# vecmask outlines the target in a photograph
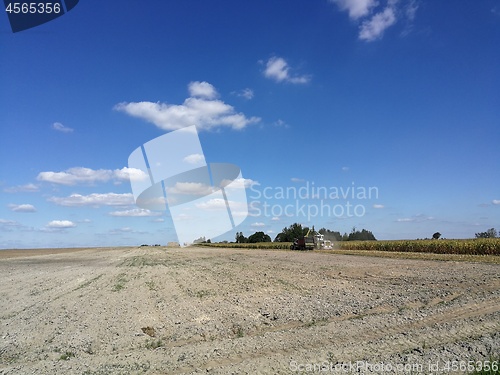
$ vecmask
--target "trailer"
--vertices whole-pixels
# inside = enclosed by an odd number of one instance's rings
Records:
[[[313,250],[315,247],[314,237],[307,237],[305,236],[300,238],[296,238],[290,247],[291,250]]]

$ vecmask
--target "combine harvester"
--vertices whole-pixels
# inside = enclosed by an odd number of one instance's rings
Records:
[[[306,235],[300,238],[296,238],[290,247],[291,250],[304,250],[325,249],[332,249],[332,244],[330,240],[325,240],[324,235],[314,230],[314,225],[311,229],[313,230],[309,229]]]

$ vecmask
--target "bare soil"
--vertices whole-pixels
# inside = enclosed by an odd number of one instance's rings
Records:
[[[208,248],[143,248],[0,251],[0,374],[293,374],[297,373],[426,374],[466,373],[459,368],[470,360],[481,361],[500,359],[500,265],[484,263],[386,258],[328,253]]]

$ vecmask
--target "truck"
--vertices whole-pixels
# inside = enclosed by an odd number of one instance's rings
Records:
[[[296,238],[290,247],[291,250],[306,250],[323,249],[327,250],[332,248],[332,244],[330,240],[325,240],[324,235],[319,233],[315,231],[313,225],[312,229],[313,230],[309,229],[306,235],[302,237]]]

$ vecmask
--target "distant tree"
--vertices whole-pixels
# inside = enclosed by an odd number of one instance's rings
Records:
[[[497,232],[494,228],[490,228],[485,232],[475,233],[475,237],[478,238],[496,238],[497,236]]]
[[[336,231],[332,231],[328,229],[324,228],[322,228],[317,232],[324,235],[324,239],[326,240],[335,241],[340,241],[342,240],[342,236],[340,232]]]
[[[194,240],[193,243],[197,244],[198,243],[206,243],[206,241],[205,237],[201,237],[199,238]]]
[[[441,237],[441,233],[437,232],[435,232],[432,237],[434,239],[439,239]]]
[[[356,240],[361,241],[372,240],[376,240],[376,239],[372,232],[365,229],[363,229],[360,231],[353,228],[351,232],[348,236],[347,240],[351,241]]]
[[[261,231],[253,234],[248,237],[248,241],[249,243],[266,242],[271,242],[271,240],[270,236]]]
[[[244,236],[242,232],[237,232],[235,237],[236,243],[244,243],[248,242],[248,239]]]
[[[287,227],[283,228],[282,232],[281,232],[275,237],[274,242],[292,242],[297,238],[303,237],[308,231],[310,229],[307,227],[303,228],[301,224],[295,223]]]

